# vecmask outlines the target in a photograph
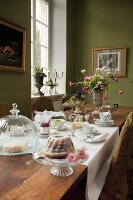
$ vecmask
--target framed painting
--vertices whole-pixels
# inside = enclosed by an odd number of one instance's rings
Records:
[[[111,69],[115,75],[118,75],[118,77],[125,77],[126,75],[126,47],[118,47],[114,48],[100,48],[92,49],[92,73],[94,73],[96,67],[97,68],[101,68],[105,66]]]
[[[26,52],[26,30],[20,27],[6,21],[2,19],[0,19],[0,70],[7,71],[11,71],[24,72],[25,70]]]

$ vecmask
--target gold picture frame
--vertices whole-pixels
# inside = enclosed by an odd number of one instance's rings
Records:
[[[125,77],[126,75],[126,47],[117,47],[113,48],[98,48],[92,49],[92,73],[93,75],[96,68],[101,68],[105,66],[108,67],[114,71],[114,75],[118,75],[118,77]]]
[[[7,20],[0,19],[0,70],[7,71],[25,72],[26,52],[26,30],[16,25],[6,21]]]

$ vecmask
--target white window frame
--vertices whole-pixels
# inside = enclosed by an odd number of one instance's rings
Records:
[[[31,16],[31,20],[33,20],[33,30],[31,30],[31,32],[33,35],[33,42],[31,37],[31,94],[36,93],[34,92],[38,89],[34,86],[33,69],[33,68],[36,64],[36,22],[38,22],[43,25],[48,27],[48,39],[47,44],[48,44],[47,46],[41,45],[39,45],[45,48],[47,48],[48,52],[47,65],[47,67],[42,66],[44,71],[44,74],[45,72],[48,76],[49,68],[49,59],[50,55],[49,57],[50,38],[49,40],[50,34],[50,0],[40,0],[48,3],[48,25],[42,22],[37,19],[36,18],[36,0],[31,0],[33,3],[33,8],[32,6],[32,2],[31,5],[31,9],[34,9],[30,12],[33,12],[33,16]],[[33,44],[33,49],[32,47]]]

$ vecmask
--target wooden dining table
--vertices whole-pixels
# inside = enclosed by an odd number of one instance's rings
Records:
[[[40,164],[34,161],[31,154],[25,154],[27,155],[11,156],[0,156],[0,199],[3,200],[72,200],[76,199],[85,200],[85,194],[87,175],[87,166],[80,164],[73,167],[74,171],[72,175],[68,177],[59,177],[53,176],[50,172],[50,166]],[[115,125],[121,129],[127,116],[132,110],[133,113],[133,107],[120,107],[112,113],[112,117],[115,123]]]

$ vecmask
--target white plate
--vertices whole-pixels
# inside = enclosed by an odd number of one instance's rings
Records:
[[[108,134],[102,134],[98,136],[96,136],[93,138],[88,138],[84,139],[85,142],[94,143],[102,142],[103,141],[107,138]]]

